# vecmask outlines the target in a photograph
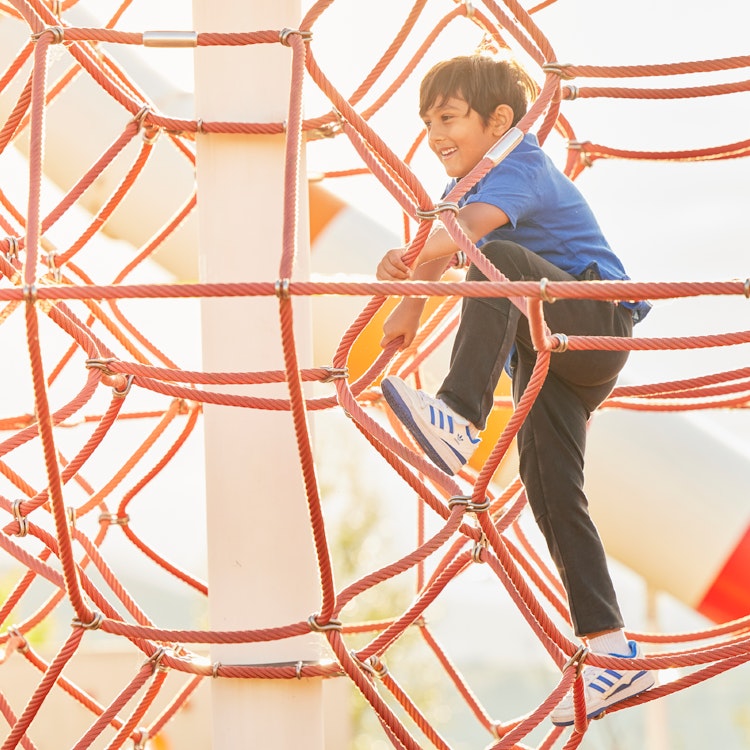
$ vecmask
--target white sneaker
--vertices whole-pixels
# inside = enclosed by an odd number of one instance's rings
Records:
[[[428,456],[441,470],[450,475],[456,474],[472,455],[480,441],[478,436],[479,430],[467,420],[456,413],[439,399],[434,398],[419,390],[412,389],[402,379],[395,377],[386,377],[381,384],[382,392],[391,409],[412,435]]]
[[[583,674],[587,718],[591,719],[597,717],[613,705],[643,692],[657,684],[654,672],[646,670],[622,670],[606,669],[590,666],[584,667]],[[572,689],[550,715],[552,723],[559,726],[566,726],[574,724],[574,702]],[[624,658],[638,658],[642,655],[635,641],[629,641],[630,654],[609,654],[609,656]]]

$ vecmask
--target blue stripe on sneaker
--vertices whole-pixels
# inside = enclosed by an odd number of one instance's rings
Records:
[[[394,412],[410,432],[436,466],[449,475],[454,475],[453,471],[435,450],[416,424],[412,415],[410,407],[406,404],[396,389],[391,383],[384,381],[382,385],[383,394]],[[434,426],[434,417],[433,406],[430,405],[431,420]],[[466,460],[451,447],[453,451],[460,458],[462,465]]]
[[[462,465],[466,463],[466,457],[449,443],[444,440],[442,442],[453,452],[460,461]]]
[[[453,417],[449,415],[448,416],[448,428],[450,433],[453,434],[454,430],[454,424]]]

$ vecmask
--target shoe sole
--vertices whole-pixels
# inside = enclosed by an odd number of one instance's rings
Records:
[[[422,431],[413,416],[411,410],[399,393],[397,389],[391,382],[384,380],[381,384],[381,389],[384,397],[392,410],[414,438],[432,462],[446,474],[453,476],[455,472],[437,452]]]
[[[644,686],[642,682],[638,684],[638,680],[649,673],[644,670],[635,675],[630,683],[612,695],[617,700],[612,700],[598,707],[587,713],[587,719],[592,720],[597,718],[609,709],[627,699],[640,694],[651,688],[657,683],[651,674],[651,682]],[[552,723],[556,726],[572,726],[575,722],[574,717],[570,719],[560,720],[552,719]]]

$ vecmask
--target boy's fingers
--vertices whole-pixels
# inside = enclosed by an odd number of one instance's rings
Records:
[[[382,349],[386,349],[390,345],[397,345],[396,350],[401,351],[407,348],[410,344],[414,337],[406,335],[402,332],[392,334],[384,334],[381,340],[380,345]]]

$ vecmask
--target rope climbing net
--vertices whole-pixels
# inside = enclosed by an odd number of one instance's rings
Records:
[[[0,130],[0,156],[13,144],[29,151],[26,210],[13,195],[18,186],[0,184],[1,332],[22,329],[28,349],[29,393],[14,381],[6,386],[30,397],[33,408],[3,417],[0,468],[4,483],[0,506],[7,516],[0,539],[4,555],[23,570],[0,606],[1,672],[9,661],[22,658],[39,671],[39,682],[18,708],[12,685],[0,689],[0,710],[9,729],[1,748],[35,748],[34,728],[51,693],[58,690],[87,711],[90,719],[74,746],[83,749],[106,738],[108,748],[141,747],[161,734],[205,679],[349,679],[367,699],[394,748],[451,747],[428,714],[400,683],[398,665],[385,665],[385,656],[408,629],[416,629],[495,749],[521,747],[578,679],[582,663],[611,667],[613,660],[585,653],[568,634],[569,619],[560,582],[529,543],[518,521],[526,501],[518,478],[500,488],[492,481],[544,380],[555,351],[603,349],[655,351],[739,346],[750,342],[750,330],[686,337],[616,339],[551,333],[544,323],[542,301],[573,298],[670,300],[714,296],[750,297],[750,280],[674,282],[508,282],[491,266],[463,234],[450,205],[501,159],[509,144],[502,143],[436,205],[408,166],[422,143],[422,136],[399,158],[369,123],[416,70],[446,28],[459,23],[474,25],[487,44],[526,54],[540,82],[538,96],[518,129],[536,132],[542,143],[554,129],[567,141],[566,173],[573,179],[599,159],[695,161],[733,159],[750,155],[750,140],[684,151],[628,151],[580,140],[560,108],[573,99],[714,97],[748,91],[748,81],[675,88],[631,88],[622,82],[695,73],[735,71],[750,68],[750,56],[685,63],[609,67],[560,63],[536,18],[553,0],[527,10],[514,0],[451,3],[401,70],[386,73],[413,33],[428,1],[416,0],[392,42],[354,93],[344,97],[316,61],[314,35],[334,0],[318,1],[294,29],[214,33],[128,32],[118,28],[131,2],[126,0],[103,27],[79,27],[66,22],[77,0],[9,0],[0,3],[0,20],[22,26],[26,35],[0,79],[0,97],[14,102]],[[285,239],[297,232],[299,151],[302,138],[347,137],[359,158],[358,166],[325,176],[372,175],[387,189],[404,213],[404,231],[414,259],[436,219],[448,229],[467,258],[480,267],[490,282],[390,283],[295,279],[294,242],[283,242],[277,281],[172,284],[148,278],[148,263],[196,211],[195,184],[187,180],[181,204],[107,283],[99,283],[94,243],[99,232],[122,208],[164,143],[193,169],[196,140],[218,134],[278,135],[286,133]],[[207,585],[146,542],[148,512],[136,513],[137,499],[175,461],[199,425],[203,405],[289,412],[297,437],[321,581],[320,608],[306,619],[258,630],[230,631],[167,628],[154,621],[123,585],[107,553],[107,542],[116,533],[190,591],[207,597]],[[450,479],[421,457],[395,425],[383,428],[378,383],[384,372],[417,378],[426,358],[455,327],[458,299],[466,295],[511,297],[528,315],[539,358],[531,382],[483,465]],[[319,487],[312,470],[316,457],[306,418],[309,412],[344,409],[358,430],[419,500],[418,542],[409,553],[337,589]],[[476,563],[486,564],[561,673],[543,700],[521,718],[496,718],[480,700],[437,641],[423,614],[451,582]],[[291,104],[284,122],[231,122],[176,118],[150,104],[110,49],[125,45],[168,46],[284,45],[292,59]],[[148,326],[133,313],[134,300],[276,297],[285,359],[277,371],[219,372],[186,370],[150,338]],[[48,205],[43,190],[47,115],[81,77],[91,79],[120,112],[122,129],[98,158]],[[662,698],[750,661],[750,617],[689,634],[634,634],[656,651],[631,663],[639,669],[685,668],[683,676],[618,705],[618,709]],[[748,407],[750,368],[740,367],[689,379],[617,387],[607,405],[624,409],[665,411]],[[331,363],[310,368],[298,366],[291,300],[314,295],[369,298],[342,338]],[[347,369],[351,348],[391,295],[428,295],[442,299],[407,352],[374,352],[365,372],[352,382]],[[96,630],[143,654],[142,666],[106,705],[68,676],[69,664]],[[328,641],[331,662],[264,665],[210,663],[195,650],[208,645],[279,640],[315,631]],[[418,573],[413,603],[383,622],[351,622],[344,609],[365,593],[407,570]],[[72,624],[49,661],[35,645],[30,633],[59,611],[72,611]],[[539,749],[578,747],[589,728],[581,710],[572,731],[553,727],[538,744]],[[302,81],[305,77],[319,88],[332,107],[325,115],[302,118]],[[237,387],[285,382],[289,395],[281,399],[237,394]],[[120,174],[91,216],[80,209],[113,172]],[[330,395],[306,399],[302,383],[329,381]],[[52,242],[57,232],[76,226],[73,241]],[[65,68],[53,82],[48,74],[52,56]],[[356,650],[349,645],[355,634],[369,639]],[[19,622],[10,618],[25,605],[28,611]],[[608,80],[609,86],[588,86],[589,79]],[[438,531],[425,533],[427,516]],[[135,155],[123,170],[123,154]]]

